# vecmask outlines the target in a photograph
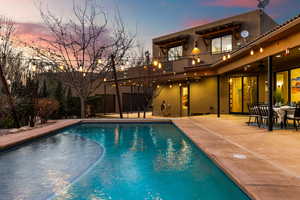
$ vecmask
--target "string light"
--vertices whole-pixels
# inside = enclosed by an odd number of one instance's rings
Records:
[[[260,49],[260,53],[264,53],[262,52],[264,51],[262,47]]]
[[[290,50],[288,49],[287,50],[286,48],[285,53],[287,56],[290,52]]]
[[[251,50],[250,53],[251,56],[255,55],[254,54],[254,50]]]
[[[227,61],[225,60],[227,59],[225,55],[223,57],[223,61]]]
[[[230,59],[231,57],[230,53],[229,55],[228,53],[227,58]]]
[[[197,58],[197,62],[200,63],[201,61],[201,59],[199,58]]]
[[[102,80],[105,82],[108,80],[105,78]]]
[[[153,63],[154,66],[158,66],[158,61],[156,60],[154,60]]]
[[[172,86],[174,85],[169,85],[170,88],[174,87]]]
[[[192,60],[192,65],[195,65],[196,64],[195,60]]]
[[[162,64],[160,63],[158,63],[158,69],[161,69],[162,68]]]

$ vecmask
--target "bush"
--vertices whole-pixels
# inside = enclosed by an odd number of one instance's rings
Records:
[[[57,111],[59,108],[59,102],[57,100],[45,98],[41,98],[43,99],[38,99],[37,104],[36,103],[35,108],[37,112],[37,117],[38,115],[41,119],[41,123],[46,123],[50,115]]]

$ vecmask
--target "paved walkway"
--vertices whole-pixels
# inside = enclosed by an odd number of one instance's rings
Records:
[[[248,127],[245,123],[248,119],[244,117],[224,116],[220,120],[213,116],[207,116],[203,117],[194,117],[177,120],[173,122],[180,128],[203,150],[214,160],[245,190],[250,194],[253,199],[264,199],[281,200],[285,199],[292,200],[300,199],[300,133],[293,130],[277,130],[273,132],[269,132],[265,129],[261,129],[254,127]]]
[[[68,126],[78,123],[81,120],[60,120],[62,121],[57,121],[56,123],[42,127],[33,129],[31,130],[25,131],[18,133],[5,135],[0,137],[0,150],[10,147],[15,145],[35,138],[40,137],[48,133],[62,128]]]

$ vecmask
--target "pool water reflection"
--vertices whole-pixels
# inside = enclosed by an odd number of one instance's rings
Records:
[[[58,136],[62,135],[81,138],[91,144],[87,145],[76,143],[73,145],[69,145],[59,153],[55,150],[60,155],[64,155],[64,151],[73,151],[79,154],[76,161],[62,156],[61,159],[72,160],[72,162],[66,162],[66,165],[82,166],[86,161],[88,164],[84,165],[85,171],[75,179],[69,181],[70,185],[64,184],[48,198],[57,200],[66,199],[79,200],[83,199],[98,200],[181,200],[185,199],[192,200],[204,199],[215,200],[249,199],[222,171],[218,169],[214,163],[210,161],[204,153],[200,150],[172,124],[152,123],[154,124],[83,124],[69,128],[63,131]],[[58,175],[60,178],[72,174],[68,171],[60,170],[61,174]],[[22,185],[14,185],[14,182],[9,185],[17,190],[23,190]],[[35,187],[32,193],[45,192]],[[53,148],[46,150],[53,155]],[[49,175],[45,174],[46,179],[52,180]],[[10,173],[10,176],[14,177],[16,173]],[[52,163],[51,156],[47,162]],[[93,142],[98,143],[97,147],[93,145]],[[28,145],[19,149],[29,148]],[[55,168],[55,164],[52,164],[51,168]]]

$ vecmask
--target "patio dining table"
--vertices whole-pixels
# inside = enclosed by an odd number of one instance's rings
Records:
[[[282,128],[284,127],[282,126],[287,127],[287,115],[290,114],[294,114],[296,107],[290,106],[282,106],[280,107],[274,107],[273,109],[277,114],[278,118],[278,122],[280,123]]]

